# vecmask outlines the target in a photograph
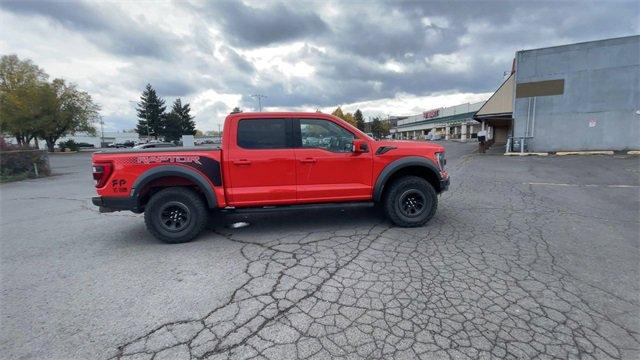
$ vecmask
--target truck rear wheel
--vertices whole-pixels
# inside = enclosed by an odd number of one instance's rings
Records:
[[[429,182],[422,178],[414,176],[407,176],[396,180],[392,183],[384,199],[383,204],[386,216],[397,226],[406,227],[413,227],[422,226],[434,216],[437,208],[438,201],[436,193],[433,187]]]
[[[144,216],[147,229],[157,238],[167,243],[182,243],[190,241],[200,234],[206,225],[208,216],[208,212],[203,200],[197,193],[190,189],[179,187],[171,187],[162,190],[153,195],[145,207],[145,212]]]

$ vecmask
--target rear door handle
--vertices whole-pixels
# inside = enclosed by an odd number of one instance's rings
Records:
[[[314,158],[307,158],[299,160],[303,163],[315,163],[318,161]]]
[[[250,165],[251,163],[252,162],[246,159],[238,159],[240,160],[235,160],[234,159],[233,164],[238,165]]]

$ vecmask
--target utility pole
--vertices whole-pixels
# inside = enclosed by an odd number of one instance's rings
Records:
[[[252,94],[251,97],[256,98],[257,98],[259,106],[259,111],[262,112],[262,104],[261,106],[262,99],[267,98],[267,96],[262,94]]]
[[[104,143],[104,130],[103,128],[104,122],[102,118],[103,117],[100,117],[101,133],[101,140],[100,147],[101,149]]]

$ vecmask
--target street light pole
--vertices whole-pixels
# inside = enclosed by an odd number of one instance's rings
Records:
[[[259,105],[259,111],[262,112],[262,108],[261,101],[263,98],[267,98],[267,96],[262,94],[252,94],[251,97],[256,98],[257,98]]]

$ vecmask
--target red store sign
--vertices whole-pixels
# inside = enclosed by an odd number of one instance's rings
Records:
[[[434,118],[439,116],[439,109],[433,109],[435,110],[431,110],[423,112],[423,115],[424,119],[429,119]]]

